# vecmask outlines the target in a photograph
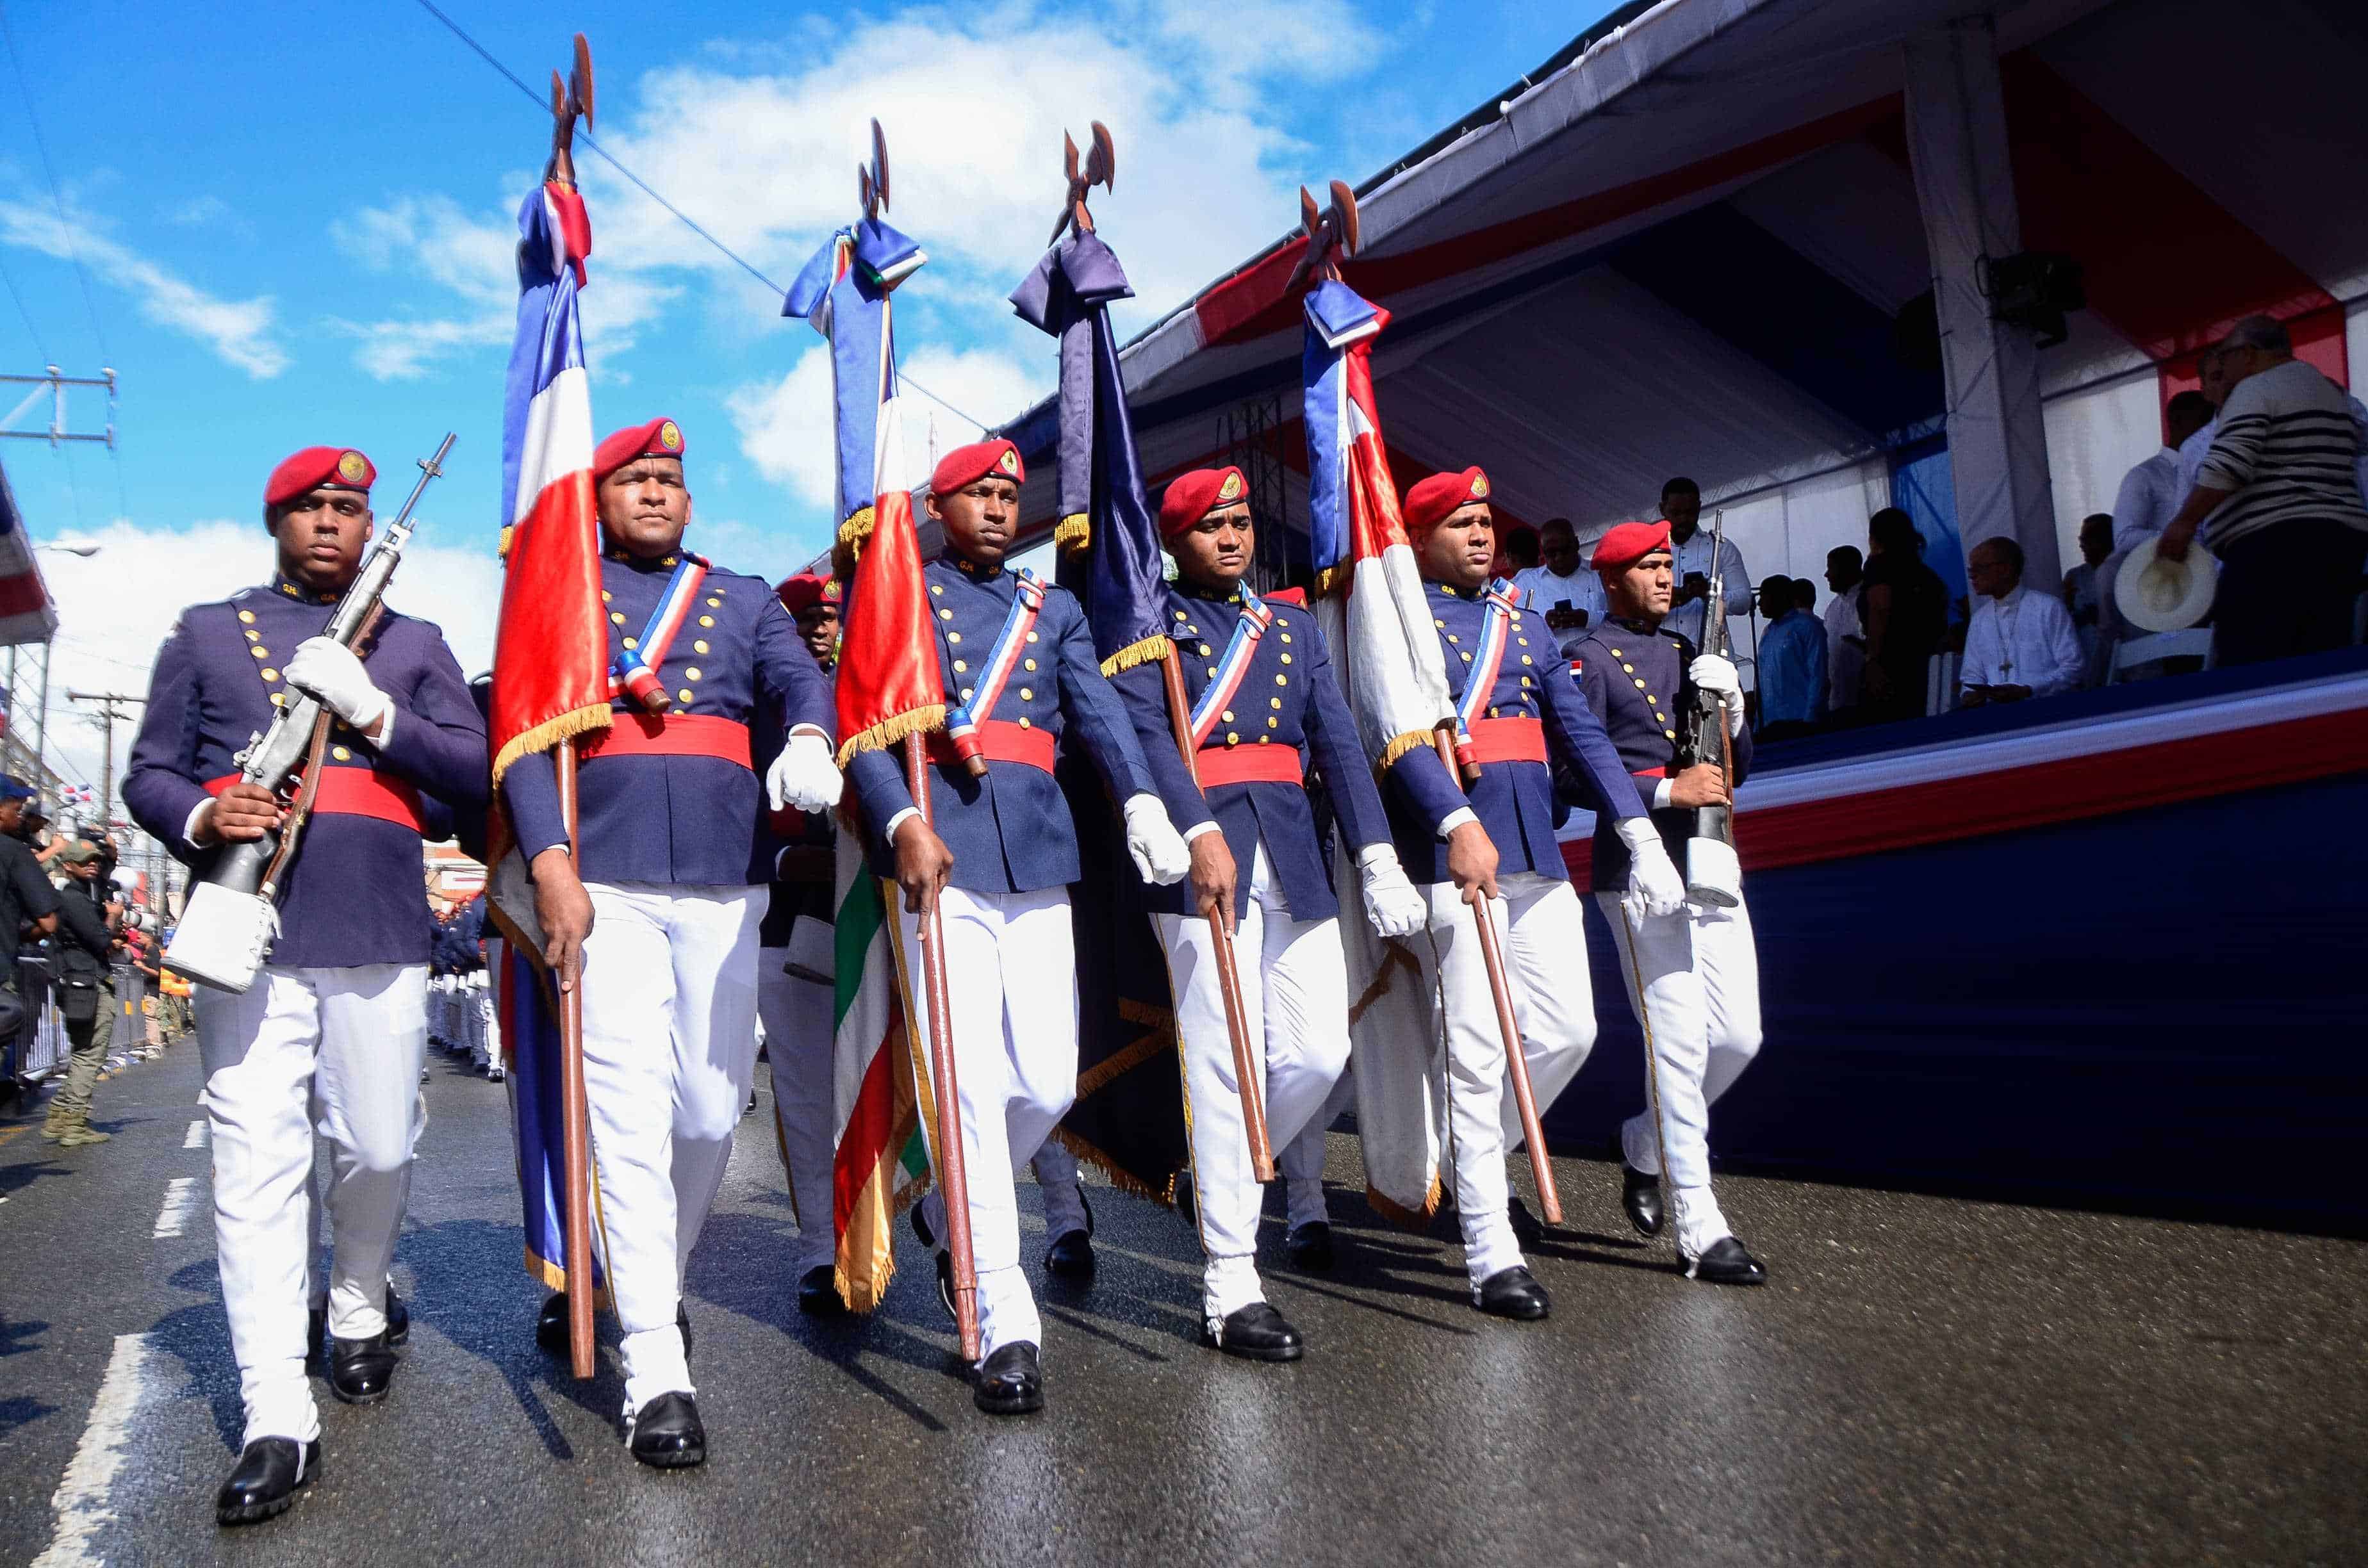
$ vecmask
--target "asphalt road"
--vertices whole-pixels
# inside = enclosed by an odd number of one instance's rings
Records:
[[[579,1387],[533,1347],[502,1093],[438,1062],[398,1277],[416,1325],[392,1402],[355,1411],[325,1394],[325,1475],[279,1520],[230,1533],[211,1523],[211,1494],[233,1458],[240,1415],[216,1279],[193,1046],[100,1085],[107,1144],[62,1153],[39,1141],[34,1108],[0,1123],[0,1562],[378,1565],[466,1562],[1225,1563],[2333,1562],[2368,1559],[2368,1248],[2351,1242],[1759,1180],[1726,1181],[1722,1202],[1774,1276],[1757,1292],[1686,1283],[1621,1223],[1610,1166],[1560,1162],[1569,1226],[1531,1256],[1555,1303],[1545,1324],[1504,1324],[1472,1310],[1452,1242],[1384,1230],[1362,1208],[1352,1139],[1333,1138],[1334,1220],[1349,1256],[1329,1278],[1292,1276],[1269,1215],[1269,1293],[1308,1336],[1309,1358],[1286,1368],[1236,1363],[1196,1343],[1198,1252],[1181,1221],[1146,1203],[1099,1191],[1101,1278],[1087,1292],[1046,1291],[1048,1410],[1014,1422],[977,1415],[950,1360],[953,1341],[916,1244],[877,1318],[829,1325],[800,1317],[783,1257],[793,1226],[764,1103],[748,1122],[689,1282],[710,1463],[667,1474],[635,1465],[615,1437],[616,1364]]]

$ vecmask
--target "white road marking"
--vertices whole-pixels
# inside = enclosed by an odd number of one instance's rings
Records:
[[[183,1146],[185,1150],[201,1149],[207,1147],[209,1140],[209,1124],[204,1119],[191,1122],[187,1131]]]
[[[150,1336],[142,1333],[119,1335],[85,1428],[51,1502],[57,1519],[51,1541],[31,1568],[98,1568],[104,1561],[94,1551],[94,1537],[117,1516],[108,1505],[113,1484],[122,1468],[131,1423],[148,1390]]]
[[[176,1237],[183,1234],[195,1200],[198,1177],[179,1176],[170,1180],[162,1208],[152,1234],[156,1238]]]

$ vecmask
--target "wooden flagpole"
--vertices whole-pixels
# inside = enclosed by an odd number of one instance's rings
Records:
[[[934,900],[918,921],[924,1003],[928,1016],[930,1079],[936,1104],[936,1149],[940,1188],[944,1201],[957,1329],[962,1358],[973,1363],[981,1359],[982,1345],[957,1079],[949,1028],[950,1003],[940,915]],[[932,824],[928,765],[923,736],[916,733],[904,740],[908,790],[923,824]]]

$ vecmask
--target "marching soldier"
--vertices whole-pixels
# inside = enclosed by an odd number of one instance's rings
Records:
[[[877,870],[903,886],[902,942],[912,954],[922,908],[933,899],[940,915],[951,1017],[946,1020],[956,1061],[984,1358],[974,1373],[974,1403],[989,1414],[1019,1414],[1042,1408],[1041,1321],[1019,1265],[1014,1168],[1035,1154],[1074,1098],[1078,1059],[1075,953],[1066,885],[1080,874],[1076,828],[1052,770],[1064,733],[1086,747],[1123,811],[1131,856],[1150,881],[1217,881],[1223,846],[1212,823],[1194,821],[1195,835],[1214,843],[1186,849],[1165,802],[1195,800],[1170,747],[1165,774],[1140,749],[1121,701],[1100,673],[1083,610],[1070,593],[1003,565],[1017,528],[1021,460],[1009,441],[989,440],[949,452],[932,473],[927,512],[942,524],[948,547],[923,573],[935,619],[950,731],[932,733],[931,822],[914,807],[900,753],[866,749],[849,762]],[[940,1285],[949,1279],[941,1197],[933,1191],[915,1211],[923,1240],[939,1250]],[[967,773],[949,732],[969,724],[989,767],[983,779]],[[928,1039],[924,996],[912,1009],[917,1039]]]
[[[847,1310],[835,1284],[833,1054],[835,1017],[834,845],[828,819],[785,812],[776,814],[773,826],[779,838],[767,911],[760,926],[757,1004],[769,1061],[778,1133],[799,1224],[799,1242],[793,1255],[800,1310],[812,1316],[837,1316]],[[806,647],[826,676],[836,671],[841,597],[837,579],[803,573],[782,581],[776,591]]]
[[[217,1517],[227,1524],[281,1513],[321,1466],[319,1415],[306,1380],[315,1123],[334,1146],[327,1194],[334,1245],[325,1307],[331,1392],[348,1403],[383,1401],[394,1372],[395,1305],[386,1281],[421,1124],[429,925],[419,870],[429,796],[458,811],[483,810],[488,766],[484,728],[452,656],[434,625],[389,611],[361,655],[320,635],[358,571],[371,528],[372,464],[353,449],[316,446],[287,459],[266,483],[264,518],[278,542],[278,569],[268,584],[185,611],[161,649],[121,792],[136,821],[201,876],[222,844],[261,839],[283,815],[269,790],[239,781],[237,756],[294,689],[313,698],[335,718],[309,831],[282,883],[279,935],[255,984],[243,994],[205,989],[195,1006],[211,1139],[218,1256],[245,1418],[242,1457],[217,1495]]]
[[[1598,823],[1591,884],[1618,944],[1626,986],[1647,1035],[1660,1117],[1657,1136],[1648,1108],[1621,1128],[1624,1207],[1639,1233],[1656,1236],[1664,1225],[1663,1176],[1672,1182],[1679,1248],[1689,1277],[1723,1284],[1761,1285],[1767,1271],[1731,1233],[1712,1192],[1706,1139],[1708,1109],[1752,1062],[1761,1040],[1757,960],[1748,907],[1703,907],[1690,903],[1660,915],[1622,910],[1619,892],[1627,878],[1632,845]],[[1609,617],[1572,649],[1572,663],[1587,699],[1618,748],[1622,765],[1650,794],[1653,823],[1668,846],[1681,846],[1692,831],[1695,809],[1728,800],[1723,770],[1712,764],[1683,765],[1680,738],[1699,690],[1727,698],[1729,743],[1736,778],[1747,771],[1752,749],[1735,665],[1722,657],[1697,654],[1692,644],[1663,624],[1673,597],[1669,524],[1621,524],[1599,543],[1593,565],[1604,580]]]
[[[1585,964],[1582,915],[1554,835],[1553,757],[1577,778],[1612,832],[1636,847],[1628,894],[1653,909],[1679,904],[1683,888],[1600,724],[1566,684],[1556,645],[1537,617],[1520,610],[1509,585],[1488,577],[1496,542],[1486,475],[1477,467],[1421,480],[1406,494],[1403,516],[1423,574],[1463,736],[1481,771],[1476,780],[1460,784],[1431,747],[1415,746],[1390,766],[1384,794],[1400,858],[1429,903],[1429,948],[1417,953],[1443,1006],[1456,1199],[1475,1305],[1488,1313],[1521,1320],[1546,1316],[1547,1293],[1525,1268],[1510,1210],[1504,1154],[1520,1142],[1494,997],[1472,916],[1483,909],[1503,923],[1506,975],[1540,1111],[1577,1072],[1593,1042],[1595,1024]]]
[[[1166,595],[1165,619],[1180,654],[1201,790],[1238,869],[1233,901],[1217,915],[1235,935],[1240,997],[1273,1149],[1285,1150],[1325,1108],[1349,1061],[1347,974],[1338,926],[1340,907],[1305,788],[1310,763],[1327,785],[1337,823],[1360,875],[1363,916],[1385,937],[1407,937],[1427,923],[1429,908],[1402,870],[1381,800],[1323,638],[1307,609],[1264,602],[1242,582],[1252,561],[1254,524],[1242,472],[1233,467],[1186,472],[1167,488],[1158,524],[1178,574]],[[1196,1220],[1204,1252],[1204,1339],[1226,1353],[1260,1361],[1298,1359],[1302,1335],[1264,1297],[1254,1258],[1263,1193],[1254,1178],[1210,921],[1187,887],[1168,887],[1146,894],[1167,960],[1183,1063]],[[1160,668],[1144,663],[1117,677],[1144,753],[1177,753]]]
[[[571,859],[551,754],[529,753],[504,775],[504,793],[555,970],[582,958],[585,1074],[607,1276],[623,1333],[626,1440],[637,1460],[667,1468],[701,1463],[707,1448],[689,1368],[691,1334],[680,1297],[684,1269],[719,1187],[754,1075],[758,932],[774,856],[759,791],[777,808],[825,811],[838,800],[830,690],[768,581],[718,570],[681,546],[691,515],[680,426],[664,417],[610,434],[592,462],[603,541],[601,573],[617,705],[612,727],[580,748],[576,861]],[[761,783],[754,768],[750,725],[760,715],[786,737]],[[546,1348],[564,1348],[568,1309],[563,1292],[545,1301],[536,1336]]]

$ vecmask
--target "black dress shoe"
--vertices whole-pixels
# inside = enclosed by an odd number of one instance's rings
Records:
[[[1664,1205],[1659,1178],[1636,1169],[1622,1161],[1622,1206],[1633,1226],[1640,1234],[1649,1237],[1658,1236],[1664,1223]]]
[[[681,1392],[671,1392],[657,1396],[640,1408],[632,1422],[628,1446],[636,1460],[659,1468],[681,1468],[698,1465],[706,1458],[705,1435],[692,1394]]]
[[[1516,1266],[1491,1275],[1475,1289],[1475,1305],[1485,1313],[1522,1321],[1543,1319],[1550,1313],[1550,1301],[1544,1289],[1524,1267]]]
[[[570,1348],[569,1296],[563,1290],[547,1297],[538,1313],[534,1333],[536,1342],[544,1351],[555,1355],[565,1355]]]
[[[909,1223],[916,1238],[925,1248],[934,1250],[938,1245],[933,1228],[926,1218],[926,1206],[916,1201],[908,1211]]]
[[[1016,1415],[1039,1411],[1043,1403],[1042,1382],[1037,1345],[1022,1341],[1002,1346],[984,1359],[974,1375],[974,1404],[989,1415]]]
[[[291,1437],[263,1437],[246,1445],[230,1475],[217,1492],[217,1522],[226,1525],[267,1519],[286,1510],[294,1500],[294,1494],[318,1477],[322,1463],[322,1447],[318,1440],[300,1445]]]
[[[797,1300],[798,1310],[805,1315],[822,1318],[833,1318],[844,1315],[848,1309],[836,1286],[835,1268],[829,1265],[819,1265],[806,1271],[800,1280]]]
[[[1081,1230],[1067,1230],[1051,1243],[1045,1255],[1046,1272],[1053,1277],[1074,1282],[1088,1282],[1095,1278],[1097,1263],[1091,1244],[1095,1224],[1091,1207],[1080,1191],[1079,1199],[1086,1215],[1086,1226]]]
[[[1286,1235],[1286,1256],[1293,1267],[1304,1271],[1324,1272],[1334,1267],[1335,1256],[1331,1230],[1327,1221],[1313,1221],[1292,1227]]]
[[[388,1397],[398,1358],[389,1346],[385,1333],[360,1339],[332,1339],[327,1379],[333,1394],[341,1402],[359,1406],[379,1403]]]
[[[939,1252],[934,1255],[939,1298],[950,1322],[959,1322],[954,1297],[953,1270],[949,1252]]]
[[[1713,1283],[1743,1286],[1757,1286],[1765,1284],[1768,1277],[1764,1267],[1731,1234],[1716,1242],[1697,1257],[1689,1260],[1686,1271],[1689,1278]]]
[[[1248,1304],[1225,1316],[1212,1332],[1204,1322],[1203,1339],[1227,1354],[1254,1360],[1279,1362],[1298,1360],[1303,1355],[1304,1344],[1299,1333],[1271,1304],[1263,1301]]]
[[[1508,1211],[1511,1227],[1520,1246],[1526,1250],[1536,1247],[1544,1238],[1544,1228],[1518,1196],[1508,1198]]]
[[[681,1335],[686,1363],[690,1359],[693,1345],[693,1335],[690,1321],[688,1314],[687,1305],[678,1301],[677,1320],[677,1324]]]

